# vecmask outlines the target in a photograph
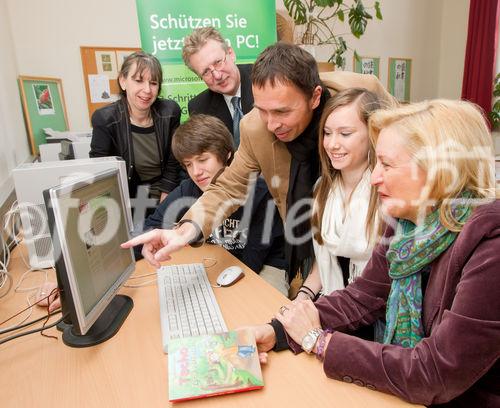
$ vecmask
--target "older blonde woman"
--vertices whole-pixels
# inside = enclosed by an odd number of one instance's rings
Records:
[[[315,303],[309,300],[298,300],[282,307],[276,317],[286,331],[286,338],[275,324],[254,327],[261,352],[288,346],[297,353],[303,350],[315,354],[322,363],[327,376],[396,395],[411,402],[429,405],[447,403],[454,406],[500,406],[498,387],[500,343],[500,202],[495,187],[491,136],[482,116],[474,106],[466,102],[440,100],[421,103],[374,113],[370,120],[370,136],[376,145],[377,162],[370,180],[377,188],[389,227],[361,276],[344,289],[323,297]],[[386,327],[375,343],[349,335],[350,332],[385,317]],[[267,361],[265,352],[260,359]]]

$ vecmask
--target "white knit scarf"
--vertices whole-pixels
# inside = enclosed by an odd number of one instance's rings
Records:
[[[322,284],[322,294],[328,294],[335,290],[344,288],[342,272],[336,256],[350,258],[349,271],[349,284],[361,274],[371,256],[373,246],[369,246],[366,234],[366,221],[368,212],[370,193],[370,170],[367,169],[352,194],[349,204],[344,214],[344,192],[341,183],[337,183],[329,193],[322,218],[321,234],[323,241],[323,245],[319,245],[317,241],[313,240],[314,250]]]

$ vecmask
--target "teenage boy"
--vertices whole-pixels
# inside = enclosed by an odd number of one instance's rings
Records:
[[[220,120],[211,116],[199,114],[192,116],[175,131],[172,142],[172,151],[175,157],[188,173],[189,179],[183,180],[179,186],[173,190],[145,222],[145,230],[157,228],[172,228],[182,217],[189,208],[203,193],[223,170],[233,160],[234,146],[230,132]],[[288,284],[286,280],[286,270],[284,256],[284,238],[282,222],[263,179],[257,178],[255,185],[250,191],[246,203],[222,221],[220,225],[212,230],[206,241],[210,243],[221,245],[285,295],[288,296]],[[136,258],[140,251],[139,247],[135,248]]]

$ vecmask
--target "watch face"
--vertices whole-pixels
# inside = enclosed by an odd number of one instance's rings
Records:
[[[309,332],[303,339],[303,341],[302,348],[306,351],[310,352],[313,348],[316,340]]]
[[[303,337],[301,344],[302,348],[302,349],[308,353],[312,353],[311,352],[319,337],[322,332],[321,328],[316,328],[311,330]]]

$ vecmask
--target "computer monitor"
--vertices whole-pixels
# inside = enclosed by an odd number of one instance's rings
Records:
[[[54,266],[53,248],[47,222],[47,216],[43,196],[43,191],[50,188],[67,182],[110,169],[118,169],[120,173],[122,186],[128,198],[128,177],[125,162],[119,157],[101,157],[97,158],[44,162],[26,163],[20,165],[13,170],[13,177],[23,230],[24,243],[28,250],[29,263],[32,268],[48,268]],[[131,211],[129,208],[127,215],[132,223]],[[130,208],[130,201],[127,197],[126,205]]]
[[[133,306],[132,298],[115,294],[136,268],[132,249],[121,249],[120,243],[127,241],[130,237],[132,226],[127,213],[125,193],[120,178],[119,171],[115,169],[71,181],[43,192],[53,246],[56,272],[60,293],[64,323],[59,327],[63,332],[63,340],[65,344],[75,347],[88,347],[102,342],[113,336],[119,329]]]

